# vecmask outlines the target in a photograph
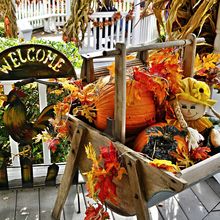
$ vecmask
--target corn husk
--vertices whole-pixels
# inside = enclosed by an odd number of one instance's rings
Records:
[[[0,0],[0,18],[3,19],[5,19],[6,15],[9,21],[9,23],[6,27],[6,23],[5,26],[5,36],[10,38],[14,38],[17,37],[17,33],[18,31],[16,21],[15,9],[15,5],[14,5],[12,0]]]
[[[205,37],[208,44],[212,46],[214,41],[215,36],[215,32],[217,12],[218,0],[212,0],[208,1],[204,0],[175,0],[171,1],[167,0],[145,0],[145,11],[150,5],[150,3],[157,20],[158,24],[159,28],[158,27],[159,34],[162,39],[171,40],[181,39],[185,38],[190,33],[194,33],[198,36]],[[165,38],[162,36],[165,32]]]

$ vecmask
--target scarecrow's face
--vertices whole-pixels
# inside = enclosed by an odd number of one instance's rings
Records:
[[[180,98],[179,102],[180,108],[185,120],[187,121],[191,121],[196,120],[200,118],[205,114],[206,110],[206,106],[202,104],[195,103],[191,101],[181,100]]]

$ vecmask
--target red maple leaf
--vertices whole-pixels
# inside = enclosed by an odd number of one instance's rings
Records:
[[[165,67],[164,62],[160,63],[154,63],[156,64],[152,63],[152,65],[150,69],[150,73],[154,75],[155,74],[162,76],[163,76],[166,71],[165,72]]]
[[[60,140],[57,138],[52,139],[49,143],[48,149],[49,148],[53,153],[55,153],[57,149],[60,144]]]
[[[197,147],[199,148],[192,149],[191,153],[191,157],[195,160],[198,161],[207,159],[207,158],[211,156],[207,154],[212,151],[211,150],[209,147]]]
[[[90,180],[89,184],[87,184],[89,194],[88,194],[90,197],[98,199],[103,203],[107,200],[116,205],[119,203],[118,198],[116,192],[116,187],[117,187],[114,181],[112,180],[116,179],[120,180],[122,178],[123,174],[127,174],[125,168],[120,166],[120,163],[118,159],[118,154],[116,149],[112,143],[112,141],[109,146],[104,146],[100,147],[100,151],[99,158],[97,162],[96,166],[93,165],[92,171],[88,172],[92,178],[90,178]],[[93,190],[90,190],[90,186],[92,186],[91,189]],[[90,150],[92,153],[92,148]],[[88,158],[88,153],[87,152],[87,156]]]
[[[108,164],[109,163],[117,162],[118,161],[118,157],[117,152],[115,148],[112,143],[113,142],[111,142],[109,147],[104,146],[100,147],[100,152],[101,156],[104,160],[104,167],[105,169]]]
[[[98,206],[96,207],[95,207],[90,204],[89,205],[85,213],[86,215],[84,219],[85,220],[89,220],[93,219],[100,220],[105,220],[110,219],[108,212],[104,210],[103,205],[99,203],[98,202]]]
[[[113,182],[113,176],[105,175],[106,176],[102,175],[97,178],[98,180],[95,186],[95,190],[97,193],[99,199],[103,204],[104,202],[104,201],[108,200],[114,204],[118,204],[116,192],[116,186]]]

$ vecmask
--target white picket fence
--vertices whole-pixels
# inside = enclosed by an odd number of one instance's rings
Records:
[[[49,19],[54,19],[55,25],[58,26],[63,26],[66,21],[67,15],[67,11],[70,11],[70,0],[40,0],[42,1],[36,0],[32,0],[31,2],[28,0],[22,0],[20,4],[16,6],[16,16],[18,21],[22,20],[26,19],[25,20],[29,21],[33,28],[34,29],[40,28],[45,26],[45,22],[46,24]],[[66,3],[69,2],[69,4]]]
[[[125,42],[127,46],[141,44],[141,43],[152,42],[157,39],[158,35],[156,24],[156,19],[154,14],[151,15],[135,22],[135,19],[130,20],[126,20],[126,16],[128,15],[128,12],[124,12],[120,13],[122,18],[118,20],[111,25],[107,25],[102,27],[95,25],[93,25],[98,23],[102,25],[103,24],[111,22],[113,16],[115,12],[96,12],[91,15],[91,20],[88,26],[84,41],[83,42],[82,48],[80,52],[83,53],[91,52],[99,50],[103,50],[114,49],[116,42],[120,41]]]
[[[18,22],[21,20],[28,20],[34,29],[44,27],[49,19],[54,19],[54,22],[56,26],[63,26],[66,21],[66,19],[70,16],[71,0],[33,0],[31,2],[28,0],[22,0],[20,4],[16,6],[16,15]],[[115,2],[115,8],[119,11],[127,12],[131,9],[134,2],[133,0],[127,0],[125,1],[121,1]]]
[[[139,20],[140,16],[140,0],[120,0],[114,3],[115,8],[121,15],[121,19],[117,20],[117,21],[102,28],[94,26],[95,21],[101,23],[105,20],[105,24],[113,19],[114,12],[96,12],[91,15],[91,22],[89,23],[85,39],[83,43],[82,50],[83,53],[106,49],[112,49],[117,41],[125,41],[127,46],[142,43],[151,42],[157,38],[157,33],[156,20],[154,15]],[[56,31],[56,27],[63,26],[69,16],[70,16],[71,0],[31,0],[31,4],[29,0],[23,0],[20,4],[16,6],[16,12],[18,23],[24,29],[25,22],[29,22],[33,29],[42,28],[43,26],[45,31]],[[126,17],[133,6],[134,8],[133,20],[127,20]]]
[[[119,0],[117,1],[118,2],[114,1],[114,6],[118,11],[123,12],[127,12],[132,9],[133,5],[137,3],[134,3],[137,1],[133,0]]]

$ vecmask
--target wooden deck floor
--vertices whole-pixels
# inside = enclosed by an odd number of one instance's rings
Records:
[[[150,208],[151,216],[152,220],[220,220],[220,186],[213,177],[205,181],[201,182],[194,186],[161,203],[154,207]],[[36,187],[29,189],[19,189],[0,191],[0,220],[52,220],[51,214],[56,198],[58,187]],[[87,199],[85,196],[84,183],[77,186],[73,185],[69,194],[62,213],[61,220],[83,220],[86,207]],[[111,219],[120,220],[126,219],[129,220],[135,220],[136,216],[130,217],[126,217],[120,216],[110,211]],[[79,194],[79,199],[77,195],[77,187]],[[78,205],[78,198],[80,202],[80,208]],[[81,213],[78,213],[79,209]]]

